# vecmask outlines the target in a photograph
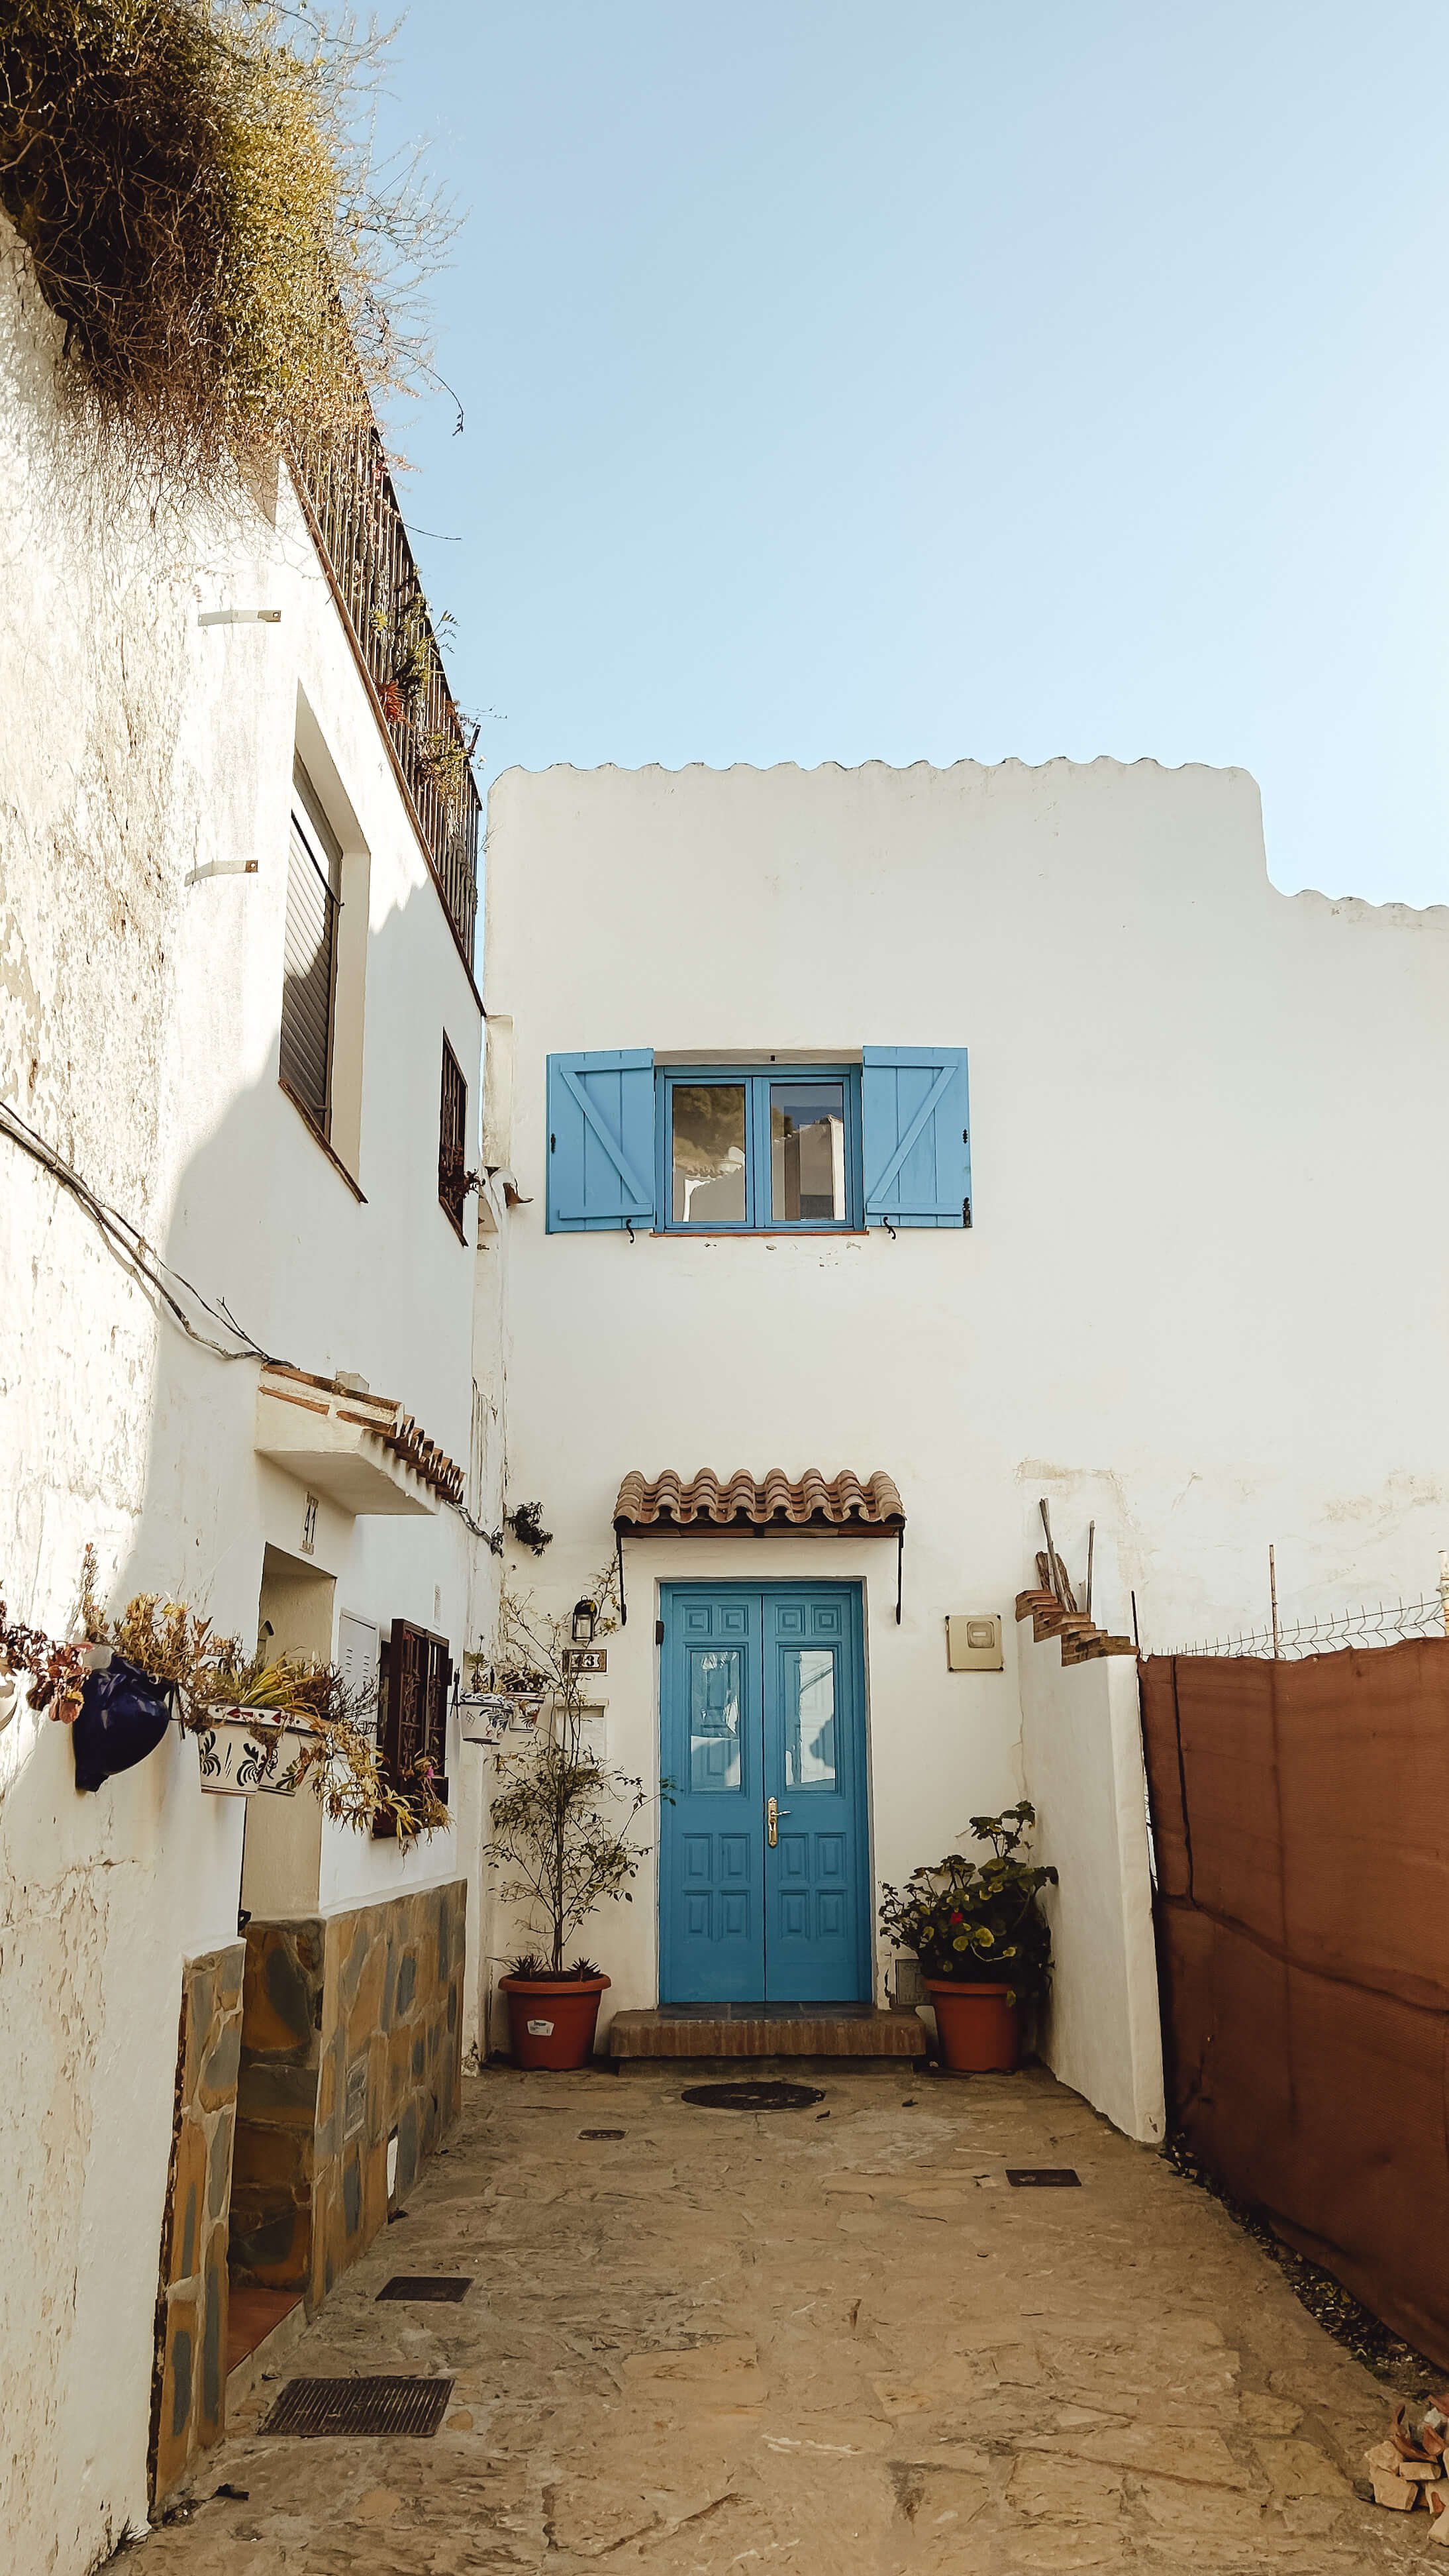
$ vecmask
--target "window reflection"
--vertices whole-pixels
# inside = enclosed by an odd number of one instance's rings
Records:
[[[674,1084],[672,1091],[672,1217],[676,1223],[743,1223],[746,1217],[745,1092],[744,1084]]]
[[[772,1218],[777,1222],[840,1222],[845,1218],[845,1093],[841,1082],[772,1082],[770,1092]]]
[[[690,1785],[693,1792],[730,1791],[740,1787],[740,1654],[738,1650],[698,1651],[691,1656],[690,1685]]]
[[[834,1679],[834,1655],[831,1649],[798,1649],[785,1654],[785,1769],[787,1786],[794,1789],[818,1786],[837,1787]]]

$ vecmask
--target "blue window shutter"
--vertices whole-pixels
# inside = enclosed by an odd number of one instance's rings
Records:
[[[548,1231],[621,1230],[628,1224],[653,1223],[655,1211],[654,1063],[651,1049],[550,1056],[547,1061],[548,1175],[546,1199]]]
[[[866,1224],[906,1227],[962,1227],[970,1224],[970,1166],[967,1052],[964,1048],[868,1047],[863,1050],[862,1113]]]

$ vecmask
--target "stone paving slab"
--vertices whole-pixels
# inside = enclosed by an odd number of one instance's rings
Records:
[[[820,2072],[817,2109],[744,2115],[682,2105],[689,2069],[637,2069],[624,2078],[486,2073],[465,2083],[462,2121],[398,2222],[385,2231],[194,2481],[200,2498],[225,2480],[248,2496],[208,2502],[146,2542],[148,2576],[505,2576],[644,2570],[659,2576],[752,2576],[771,2565],[801,2576],[1018,2576],[1018,2571],[1131,2570],[1225,2576],[1260,2570],[1358,2576],[1418,2557],[1428,2518],[1382,2513],[1354,2493],[1362,2450],[1383,2431],[1387,2392],[1301,2309],[1280,2273],[1209,2199],[1039,2071],[959,2082],[864,2067]],[[433,2441],[268,2440],[255,2430],[285,2375],[448,2372],[457,2384],[444,2428]],[[472,2273],[476,2287],[458,2306],[375,2303],[395,2271]],[[1081,2191],[1016,2191],[1006,2167],[1066,2164],[1080,2171]],[[623,2127],[619,2141],[582,2141],[581,2128]]]

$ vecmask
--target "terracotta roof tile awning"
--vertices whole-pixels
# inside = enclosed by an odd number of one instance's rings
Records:
[[[393,1399],[374,1396],[355,1381],[320,1378],[277,1361],[266,1361],[259,1375],[256,1451],[351,1514],[411,1514],[436,1511],[438,1501],[458,1506],[464,1492],[465,1474]]]
[[[724,1479],[705,1469],[686,1479],[669,1470],[650,1480],[637,1470],[624,1476],[615,1506],[614,1529],[620,1535],[647,1530],[833,1530],[845,1534],[897,1535],[905,1526],[905,1511],[893,1479],[877,1470],[864,1479],[846,1470],[829,1479],[813,1468],[793,1480],[776,1468],[759,1480],[743,1469]]]

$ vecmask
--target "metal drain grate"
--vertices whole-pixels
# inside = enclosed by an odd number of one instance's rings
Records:
[[[1075,2170],[1067,2168],[1047,2168],[1043,2169],[1007,2169],[1006,2178],[1009,2185],[1020,2188],[1053,2188],[1080,2187],[1080,2177]]]
[[[622,2129],[614,2128],[588,2128],[579,2133],[580,2139],[586,2141],[618,2141],[623,2139],[627,2133]]]
[[[452,2395],[453,2378],[376,2377],[347,2379],[297,2378],[288,2383],[261,2429],[264,2434],[308,2437],[403,2436],[432,2437],[438,2429]]]
[[[823,2099],[822,2090],[789,2081],[760,2079],[710,2083],[687,2088],[680,2095],[683,2102],[700,2107],[753,2111],[782,2110],[808,2107]]]
[[[472,2286],[472,2276],[395,2276],[389,2280],[377,2294],[378,2300],[455,2302],[462,2300]]]

